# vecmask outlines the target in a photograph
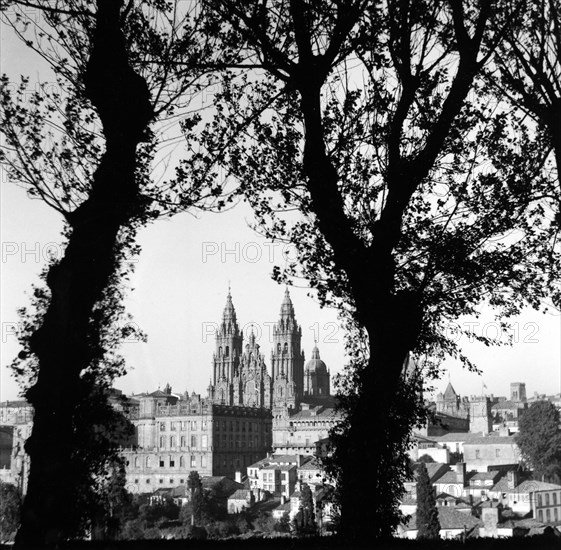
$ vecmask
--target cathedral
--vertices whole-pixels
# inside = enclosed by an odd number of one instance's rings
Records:
[[[228,294],[221,322],[216,335],[216,349],[213,356],[213,379],[208,389],[209,397],[213,403],[234,406],[259,407],[270,409],[281,409],[296,410],[303,401],[310,397],[329,400],[330,384],[330,375],[325,363],[320,359],[319,350],[316,345],[313,350],[311,360],[305,364],[305,355],[301,348],[302,331],[296,320],[295,313],[288,289],[286,289],[280,312],[278,323],[273,327],[273,344],[271,354],[271,375],[267,369],[264,356],[261,352],[252,328],[244,347],[243,336],[240,331],[230,291]]]
[[[114,389],[111,398],[114,407],[127,417],[135,427],[135,434],[121,451],[126,463],[127,490],[134,493],[147,493],[158,489],[185,486],[190,471],[197,470],[201,476],[234,476],[270,453],[312,455],[326,449],[329,429],[339,420],[330,391],[330,375],[316,344],[307,363],[301,347],[302,331],[296,319],[294,308],[287,288],[282,302],[278,321],[273,328],[273,344],[270,357],[271,369],[270,374],[253,329],[244,337],[240,329],[230,290],[216,336],[216,344],[212,359],[212,376],[206,397],[193,393],[175,393],[169,385],[153,392],[126,396]],[[26,461],[22,462],[17,443],[31,428],[31,417],[22,415],[24,402],[16,407],[0,407],[6,418],[0,417],[0,424],[10,424],[10,457],[5,459],[4,478],[17,480],[25,493]]]

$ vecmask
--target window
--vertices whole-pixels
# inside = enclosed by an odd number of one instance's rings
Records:
[[[176,429],[176,422],[171,422],[170,426],[170,430],[173,431],[177,430]]]
[[[166,423],[162,422],[160,424],[160,431],[165,431],[165,424]]]
[[[159,461],[159,465],[162,469],[165,466],[164,461],[165,460],[161,457],[160,457]]]
[[[186,440],[185,436],[181,436],[180,441],[180,445],[181,447],[185,447],[186,445]]]
[[[192,430],[197,430],[197,423],[196,421],[192,421]]]
[[[195,455],[191,455],[190,464],[191,468],[195,468],[196,466],[196,459]]]
[[[171,436],[170,439],[170,448],[171,448],[175,447],[176,443],[176,440],[174,436]]]
[[[539,510],[538,513],[538,517],[540,522],[543,522],[543,510]]]
[[[206,455],[202,455],[204,456],[201,456],[201,468],[206,468],[207,466],[207,459]]]
[[[151,479],[150,481],[150,479],[146,479],[146,484],[150,484]]]
[[[496,450],[495,448],[495,454],[498,459],[501,455],[501,450],[497,448]]]
[[[553,503],[553,505],[557,505],[557,494],[555,491],[552,495]]]
[[[547,509],[546,512],[546,522],[551,522],[551,513],[550,509]]]
[[[175,467],[175,461],[173,457],[170,457],[169,459],[169,463],[171,468]]]
[[[558,509],[556,508],[554,508],[554,522],[556,522],[556,524],[559,520]]]
[[[478,459],[480,458],[480,451],[481,450],[477,449],[475,451],[475,458]]]
[[[542,496],[539,492],[538,494],[538,506],[541,507],[542,505]]]
[[[184,478],[180,479],[180,484],[184,484],[184,479],[182,479]]]
[[[162,484],[163,484],[163,479],[159,479],[159,483]]]
[[[204,450],[205,449],[208,447],[208,436],[206,435],[202,435],[201,440],[201,446]]]
[[[162,436],[160,438],[159,444],[160,448],[164,448],[165,446],[165,438],[166,437]]]
[[[134,467],[137,468],[141,467],[140,466],[140,461],[139,457],[135,457],[134,463]]]
[[[170,479],[169,482],[171,484],[175,483],[174,482],[174,479]]]
[[[149,455],[146,459],[146,467],[149,468],[151,467],[151,458]]]
[[[203,431],[207,429],[207,421],[202,421],[201,426],[201,428]]]
[[[550,505],[550,497],[549,493],[546,493],[545,496],[545,505],[548,506]]]
[[[140,483],[139,482],[139,479],[135,479],[134,482],[136,484]]]
[[[191,438],[191,446],[192,448],[196,448],[197,446],[197,437],[196,435],[192,435]]]

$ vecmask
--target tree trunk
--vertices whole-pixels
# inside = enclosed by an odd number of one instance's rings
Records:
[[[47,283],[51,293],[51,300],[41,326],[32,336],[30,346],[39,363],[38,378],[25,395],[35,410],[32,434],[24,446],[30,458],[28,489],[23,508],[21,525],[16,541],[17,545],[36,546],[56,543],[77,534],[85,511],[76,506],[77,498],[83,488],[76,484],[87,470],[87,465],[80,462],[75,443],[75,433],[80,421],[75,415],[76,407],[88,396],[80,375],[99,354],[99,337],[90,333],[90,320],[94,306],[100,301],[117,265],[115,254],[119,233],[142,208],[138,184],[135,177],[136,150],[153,115],[146,82],[130,68],[125,41],[120,25],[121,0],[97,0],[96,31],[93,36],[91,53],[84,80],[86,95],[91,100],[101,119],[106,143],[106,150],[94,175],[90,196],[69,217],[70,234],[64,256],[48,273]]]

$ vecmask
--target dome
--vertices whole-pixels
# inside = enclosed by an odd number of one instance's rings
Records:
[[[319,350],[316,344],[313,349],[311,359],[306,363],[305,370],[311,372],[327,372],[327,368],[325,363],[320,359]]]

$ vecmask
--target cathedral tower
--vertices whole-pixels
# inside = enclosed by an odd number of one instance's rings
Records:
[[[321,360],[317,344],[313,347],[311,359],[306,363],[304,377],[304,393],[306,396],[321,397],[329,396],[330,392],[330,377],[325,363]]]
[[[234,378],[238,373],[238,369],[242,352],[242,336],[237,321],[235,309],[233,305],[230,291],[229,289],[221,323],[218,328],[216,336],[216,350],[213,356],[213,371],[214,401],[219,403],[232,404],[233,400],[233,389],[232,382]]]
[[[273,348],[271,357],[273,388],[273,407],[281,407],[296,408],[304,394],[304,354],[301,349],[301,338],[302,334],[301,327],[297,324],[293,305],[287,288],[281,307],[279,322],[273,328]]]

